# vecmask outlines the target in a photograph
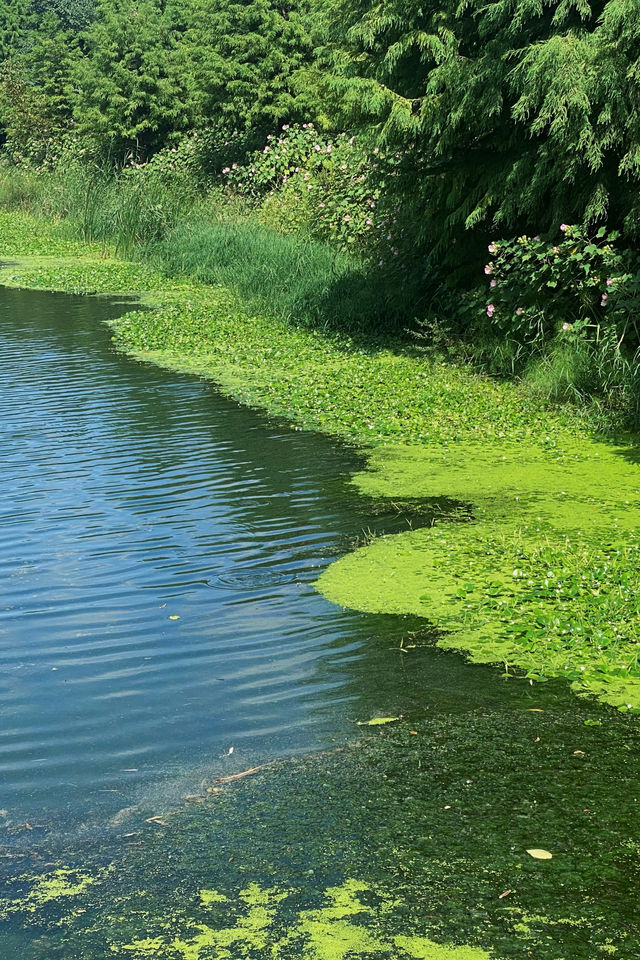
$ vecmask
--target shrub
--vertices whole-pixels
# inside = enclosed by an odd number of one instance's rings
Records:
[[[555,397],[624,394],[634,408],[640,403],[636,385],[640,354],[640,259],[634,251],[617,246],[618,235],[601,228],[591,238],[583,228],[561,224],[561,237],[554,242],[537,236],[495,241],[489,245],[490,258],[484,269],[487,286],[467,296],[465,309],[474,335],[480,334],[493,366],[501,372],[521,371],[540,360],[532,376],[537,385],[548,384],[548,392]]]
[[[260,207],[260,220],[284,232],[305,229],[317,239],[328,240],[343,249],[353,246],[363,255],[383,266],[397,266],[404,261],[401,255],[404,234],[398,211],[385,203],[387,180],[398,172],[399,155],[387,154],[375,147],[369,150],[365,140],[343,132],[331,137],[318,131],[312,123],[298,125],[284,125],[278,134],[270,134],[261,150],[255,151],[245,163],[231,162],[222,169],[229,192],[249,198]]]

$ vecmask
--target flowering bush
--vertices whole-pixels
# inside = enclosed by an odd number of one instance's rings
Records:
[[[488,259],[484,269],[484,284],[465,298],[464,313],[472,334],[475,357],[481,355],[492,371],[509,374],[524,369],[531,386],[554,399],[583,398],[596,395],[631,414],[636,422],[640,414],[640,257],[634,251],[617,246],[618,234],[601,228],[591,237],[583,228],[562,223],[555,241],[536,236],[494,241],[488,245]]]
[[[261,220],[286,231],[304,227],[317,238],[335,241],[342,248],[355,244],[361,251],[377,258],[380,264],[395,263],[400,253],[402,233],[398,212],[385,203],[387,179],[398,174],[399,155],[382,153],[377,147],[370,150],[353,136],[343,133],[330,137],[317,131],[311,122],[300,125],[283,125],[279,133],[269,136],[263,148],[253,153],[245,163],[229,163],[221,169],[229,192],[250,198],[261,205]]]
[[[488,246],[489,259],[484,269],[487,280],[486,293],[474,295],[474,310],[482,310],[490,320],[492,328],[501,336],[520,346],[541,347],[559,337],[580,338],[595,345],[614,338],[617,348],[627,355],[635,353],[640,345],[640,259],[630,251],[617,249],[615,243],[619,236],[602,228],[591,239],[582,228],[561,224],[559,239],[554,243],[535,237],[522,236],[516,239],[495,241]]]

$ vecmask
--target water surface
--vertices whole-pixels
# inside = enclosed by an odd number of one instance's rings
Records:
[[[149,812],[164,796],[197,790],[203,779],[230,773],[272,758],[313,750],[353,731],[353,721],[383,708],[408,685],[397,642],[402,627],[395,618],[361,616],[330,605],[310,586],[322,568],[364,530],[394,523],[392,517],[371,518],[344,482],[360,463],[356,454],[317,435],[294,431],[220,396],[210,384],[132,361],[114,352],[105,321],[125,308],[105,301],[44,293],[3,290],[0,294],[0,428],[4,461],[0,481],[0,805],[10,841],[35,843],[39,831],[100,829],[135,804]],[[351,682],[372,636],[387,637],[380,651],[393,662],[357,695]],[[25,839],[24,823],[35,828]]]

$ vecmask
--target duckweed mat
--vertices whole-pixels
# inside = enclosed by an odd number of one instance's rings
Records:
[[[446,496],[467,504],[469,523],[452,523],[435,517],[433,527],[377,539],[333,564],[319,579],[318,588],[332,601],[367,612],[407,613],[428,618],[444,631],[439,645],[465,650],[474,661],[495,663],[524,670],[530,680],[564,676],[578,693],[594,695],[624,711],[640,712],[639,569],[640,491],[635,448],[564,439],[563,444],[496,444],[487,448],[477,444],[381,447],[370,455],[370,469],[357,475],[354,482],[363,494],[375,497],[433,500]]]

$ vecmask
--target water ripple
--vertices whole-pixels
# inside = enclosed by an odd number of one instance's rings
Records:
[[[3,449],[0,510],[0,779],[9,828],[27,820],[52,828],[59,821],[86,824],[90,809],[116,811],[142,799],[147,785],[209,766],[214,771],[322,745],[349,726],[348,705],[358,693],[349,687],[351,670],[374,629],[373,621],[332,608],[308,586],[345,536],[357,535],[363,525],[341,479],[356,467],[355,457],[320,438],[283,429],[220,397],[205,383],[131,362],[113,353],[102,321],[117,309],[102,301],[4,290],[0,295],[0,433]]]

